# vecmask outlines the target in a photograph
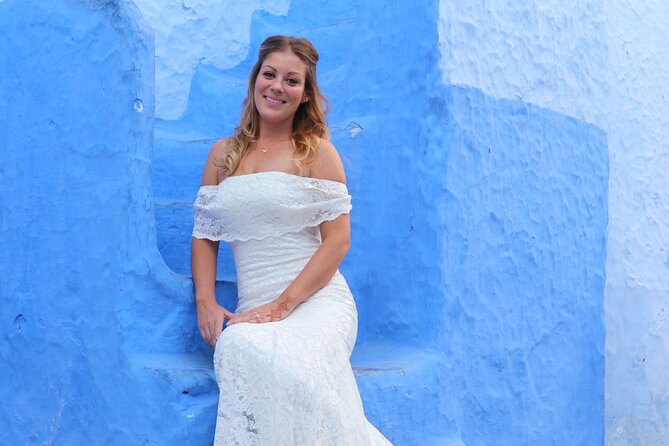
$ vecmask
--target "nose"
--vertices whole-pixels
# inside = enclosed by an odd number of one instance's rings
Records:
[[[272,91],[281,92],[283,91],[283,85],[281,80],[277,77],[271,82],[270,88]]]

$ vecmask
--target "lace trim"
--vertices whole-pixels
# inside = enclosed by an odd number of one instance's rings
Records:
[[[299,231],[304,228],[317,226],[326,221],[330,221],[351,211],[351,199],[345,184],[333,181],[299,176],[281,172],[263,172],[227,178],[216,186],[203,186],[199,189],[194,205],[194,222],[193,237],[204,239],[230,241],[261,240],[268,237],[279,236]]]

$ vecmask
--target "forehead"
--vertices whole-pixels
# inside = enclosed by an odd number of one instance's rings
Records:
[[[300,58],[290,51],[279,51],[271,53],[265,57],[262,66],[265,67],[270,67],[280,72],[300,74],[300,75],[304,76],[306,72],[306,65]]]

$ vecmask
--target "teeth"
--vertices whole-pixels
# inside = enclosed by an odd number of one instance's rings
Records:
[[[266,96],[264,97],[270,102],[279,104],[280,103],[285,103],[285,101],[280,100],[276,99]]]

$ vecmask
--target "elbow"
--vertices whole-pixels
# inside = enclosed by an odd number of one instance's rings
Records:
[[[334,258],[335,257],[339,259],[339,261],[344,258],[348,251],[350,247],[350,237],[330,237],[323,241],[324,248],[326,245],[328,250]]]
[[[341,245],[342,253],[342,257],[346,255],[348,252],[350,248],[350,237],[346,237],[342,242]]]
[[[345,257],[349,250],[350,246],[350,238],[348,237],[342,237],[341,239],[337,240],[337,253],[339,254],[339,258],[342,259]]]

